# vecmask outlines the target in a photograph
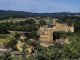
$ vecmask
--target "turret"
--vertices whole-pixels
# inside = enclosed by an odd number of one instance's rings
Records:
[[[55,18],[54,16],[53,22],[55,22]]]
[[[73,22],[71,26],[72,27],[74,27]]]
[[[51,28],[51,17],[49,23],[48,28]]]
[[[74,32],[74,27],[73,22],[70,28],[71,32]]]

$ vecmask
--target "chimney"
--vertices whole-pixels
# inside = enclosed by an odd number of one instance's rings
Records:
[[[9,47],[10,49],[10,44]]]
[[[1,44],[0,46],[1,48]]]
[[[5,44],[4,47],[5,49]]]

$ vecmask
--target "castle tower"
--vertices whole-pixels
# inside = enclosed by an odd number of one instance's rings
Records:
[[[71,26],[72,27],[74,27],[73,22]]]
[[[69,26],[69,30],[72,32],[74,32],[74,27],[73,22],[70,28]]]
[[[71,32],[74,32],[74,26],[72,22],[71,28]]]
[[[49,23],[48,28],[51,28],[51,17]]]
[[[40,35],[40,36],[39,40],[42,41],[53,41],[53,29],[51,23],[51,17],[48,25],[47,28],[44,28],[44,31],[42,30],[44,33]]]
[[[55,18],[54,16],[53,23],[55,23]]]

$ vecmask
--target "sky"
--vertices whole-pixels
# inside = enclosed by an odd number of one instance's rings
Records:
[[[30,12],[35,13],[49,13],[62,12],[70,12],[75,13],[76,11],[76,13],[80,12],[80,0],[0,0],[0,10],[7,10],[20,11]]]

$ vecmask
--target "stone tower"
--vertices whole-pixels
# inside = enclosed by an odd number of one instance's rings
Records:
[[[74,32],[74,26],[72,22],[71,28],[71,32]]]
[[[55,18],[54,16],[53,23],[55,23]]]
[[[72,32],[74,32],[74,27],[73,22],[70,28],[69,26],[69,30]]]

